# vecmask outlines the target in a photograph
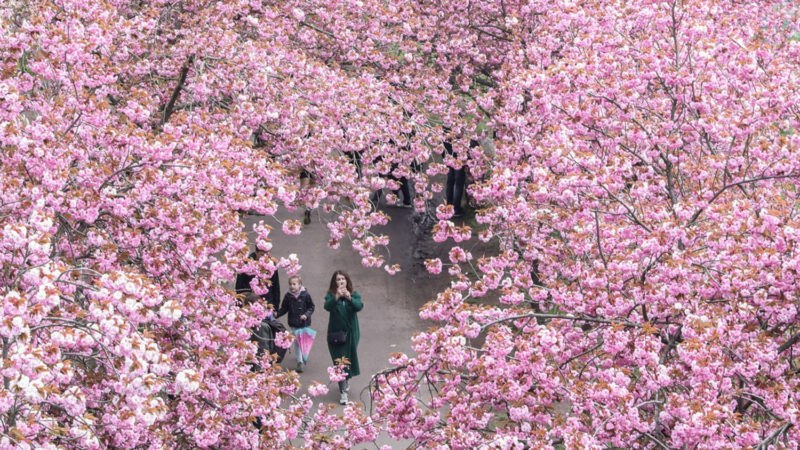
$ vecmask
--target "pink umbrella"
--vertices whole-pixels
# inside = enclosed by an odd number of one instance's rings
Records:
[[[295,330],[294,334],[301,351],[304,361],[307,360],[316,335],[316,331],[308,327]]]

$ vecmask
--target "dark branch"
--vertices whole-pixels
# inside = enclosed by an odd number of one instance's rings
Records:
[[[714,202],[717,198],[729,188],[771,179],[775,179],[796,178],[800,177],[800,174],[792,173],[793,174],[769,176],[765,176],[743,180],[726,185],[714,194],[708,203],[709,205]],[[687,228],[692,226],[696,221],[705,209],[707,207],[702,207],[696,211],[688,223]]]
[[[778,348],[777,350],[779,354],[783,352],[791,347],[799,340],[800,340],[800,332],[796,333],[792,337],[779,347]]]
[[[305,21],[301,21],[299,25],[305,26],[317,32],[327,36],[335,39],[335,35],[332,33],[328,31],[322,29],[315,25]]]
[[[183,87],[190,67],[193,63],[194,55],[190,55],[187,61],[181,69],[178,82],[173,91],[170,99],[164,110],[161,122],[160,122],[159,126],[163,126],[167,122],[174,111],[174,105],[178,98]]]
[[[545,313],[528,313],[526,314],[511,316],[494,320],[482,325],[482,329],[486,329],[498,323],[514,320],[533,317],[537,318],[561,320],[566,320],[581,321],[593,323],[598,323],[612,325],[619,325],[630,328],[642,328],[641,324],[623,320],[613,320],[588,317],[583,317],[568,315],[551,314]]]
[[[792,423],[786,423],[761,442],[756,448],[758,450],[763,450],[767,448],[771,442],[779,440],[780,435],[787,432],[793,425]]]
[[[596,234],[597,246],[599,253],[604,265],[605,269],[608,270],[607,261],[603,252],[601,243],[599,227],[600,227],[598,215],[598,211],[594,211],[596,230]]]

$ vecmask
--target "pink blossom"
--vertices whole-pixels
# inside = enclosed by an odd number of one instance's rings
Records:
[[[194,371],[190,369],[186,369],[180,372],[179,372],[175,379],[175,385],[176,389],[180,392],[185,392],[190,393],[194,392],[199,388],[200,384],[200,376]]]
[[[436,207],[436,215],[439,220],[446,220],[453,216],[454,211],[454,207],[451,205],[443,204]]]
[[[316,383],[312,383],[308,388],[308,391],[311,396],[317,396],[324,395],[328,393],[328,387],[320,383],[314,382]]]
[[[282,229],[285,234],[292,235],[299,235],[301,232],[301,225],[300,221],[288,219],[283,221],[283,227]]]
[[[294,337],[288,330],[284,332],[278,333],[275,336],[275,344],[280,347],[285,349],[289,348],[292,344]]]
[[[346,373],[344,369],[344,366],[340,364],[336,364],[327,368],[328,375],[331,382],[338,382],[344,380],[346,377]]]
[[[425,261],[425,266],[429,273],[435,274],[439,274],[442,269],[442,262],[438,257],[433,259],[429,259]]]
[[[161,308],[159,310],[159,315],[163,318],[168,320],[171,322],[177,320],[181,317],[182,313],[180,306],[175,302],[170,300],[162,304]]]

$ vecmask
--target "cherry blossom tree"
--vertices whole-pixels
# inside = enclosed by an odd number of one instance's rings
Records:
[[[268,313],[262,304],[245,305],[225,286],[239,270],[257,271],[256,293],[268,290],[267,279],[278,266],[295,271],[299,262],[293,258],[247,260],[248,240],[238,212],[251,211],[272,218],[279,207],[324,206],[336,217],[330,224],[333,247],[347,235],[368,265],[392,269],[378,250],[387,238],[370,233],[371,226],[387,221],[385,214],[370,212],[369,192],[386,184],[378,174],[359,178],[344,152],[360,151],[373,142],[385,143],[409,125],[401,101],[393,98],[389,83],[367,73],[350,73],[335,60],[326,61],[305,38],[304,13],[291,5],[259,2],[156,1],[86,2],[88,1],[5,1],[0,9],[3,26],[0,137],[3,157],[0,196],[0,233],[3,312],[0,328],[3,362],[0,414],[2,448],[52,445],[74,447],[261,447],[297,438],[346,446],[375,437],[369,418],[353,406],[340,418],[326,409],[311,413],[312,402],[292,373],[278,370],[267,355],[256,361],[249,329]],[[258,247],[269,252],[272,224],[264,220],[254,228]],[[296,175],[304,168],[319,178],[316,187],[299,194]],[[285,233],[299,233],[299,222],[290,219],[279,225]],[[259,431],[252,424],[266,416]],[[325,391],[315,385],[312,396]]]
[[[497,11],[483,10],[476,30],[467,23],[432,46],[449,48],[456,42],[496,43],[503,63],[481,74],[465,60],[460,73],[474,72],[463,88],[489,118],[497,149],[488,167],[478,157],[469,161],[469,168],[486,176],[469,189],[477,202],[478,239],[499,245],[496,255],[473,255],[469,247],[454,246],[447,261],[430,260],[429,271],[449,270],[452,286],[423,308],[422,317],[441,321],[441,326],[413,338],[417,356],[394,355],[394,368],[376,376],[374,386],[378,415],[390,415],[389,431],[396,437],[413,438],[419,446],[587,447],[701,448],[795,446],[798,441],[798,384],[797,181],[800,176],[798,94],[799,39],[797,6],[787,2],[548,2],[498,2]],[[473,232],[448,220],[452,210],[441,206],[435,237],[460,241]]]

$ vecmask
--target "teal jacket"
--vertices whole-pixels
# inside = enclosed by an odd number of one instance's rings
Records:
[[[331,357],[334,361],[339,358],[344,357],[348,359],[350,364],[347,369],[348,377],[359,375],[360,371],[357,353],[357,348],[360,337],[360,332],[357,312],[364,308],[359,293],[355,291],[351,295],[350,302],[343,297],[337,298],[330,293],[326,294],[324,305],[324,309],[330,312],[330,316],[328,326],[328,332],[344,330],[348,332],[347,342],[343,345],[339,346],[332,346],[329,342],[328,346]]]

